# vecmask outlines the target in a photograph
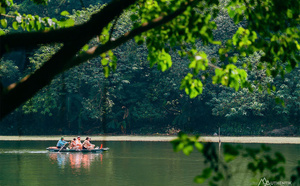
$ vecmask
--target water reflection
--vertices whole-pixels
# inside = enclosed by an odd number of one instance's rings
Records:
[[[93,162],[100,161],[102,164],[102,160],[103,156],[101,153],[81,153],[77,152],[79,153],[48,153],[49,159],[50,159],[52,163],[57,163],[60,168],[64,168],[69,165],[72,169],[77,169],[84,168],[89,170],[90,167]]]

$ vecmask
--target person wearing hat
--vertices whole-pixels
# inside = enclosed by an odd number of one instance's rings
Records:
[[[60,140],[58,142],[56,146],[58,147],[56,148],[60,148],[59,149],[63,147],[65,150],[66,147],[64,146],[70,142],[68,142],[64,141],[64,137],[62,136]]]

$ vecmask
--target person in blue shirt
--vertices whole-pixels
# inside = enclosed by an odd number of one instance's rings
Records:
[[[65,141],[64,142],[64,137],[61,137],[61,138],[58,142],[56,146],[58,147],[56,148],[60,148],[59,149],[63,147],[65,149],[66,148],[65,145],[66,144],[70,143]]]

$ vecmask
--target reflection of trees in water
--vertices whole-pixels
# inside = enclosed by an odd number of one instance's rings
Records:
[[[53,163],[57,162],[57,163],[60,168],[64,168],[68,163],[72,169],[78,169],[82,167],[86,169],[89,169],[92,162],[101,160],[100,161],[102,162],[102,154],[100,153],[48,153],[50,159]]]

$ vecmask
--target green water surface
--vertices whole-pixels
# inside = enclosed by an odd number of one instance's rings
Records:
[[[205,165],[199,152],[194,152],[189,156],[185,156],[182,152],[176,153],[173,152],[171,144],[167,142],[105,142],[103,146],[111,148],[108,152],[100,153],[49,153],[44,149],[49,146],[55,146],[56,142],[50,141],[0,141],[0,186],[6,186],[22,185],[26,186],[43,185],[69,185],[73,186],[80,185],[91,186],[95,185],[108,186],[175,186],[198,185],[193,182],[194,177],[202,172]],[[286,164],[284,165],[287,171],[287,178],[281,181],[289,180],[292,173],[292,168],[296,166],[298,160],[300,160],[300,145],[270,145],[273,151],[280,151],[286,158]],[[238,159],[230,164],[235,176],[230,185],[249,185],[253,184],[253,175],[245,170],[248,159]],[[259,147],[259,144],[247,144],[248,147]],[[101,142],[94,142],[97,146],[101,146]]]

